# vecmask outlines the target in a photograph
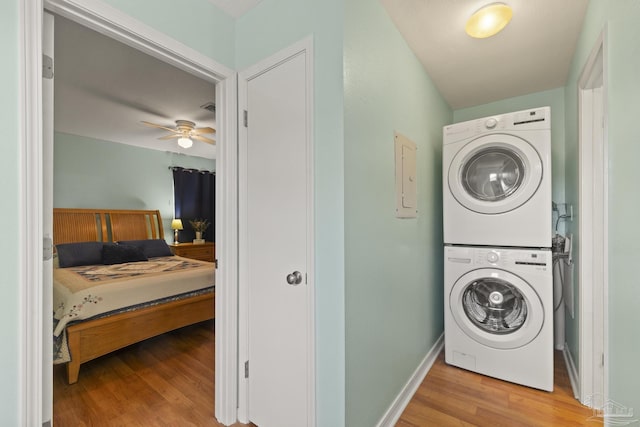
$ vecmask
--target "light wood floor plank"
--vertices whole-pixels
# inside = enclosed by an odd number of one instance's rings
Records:
[[[593,414],[592,410],[581,405],[573,395],[561,352],[556,352],[554,374],[555,379],[554,392],[551,393],[514,384],[447,365],[444,360],[444,353],[441,353],[399,420],[396,426],[405,427],[445,427],[454,426],[477,427],[536,427],[595,426],[602,425],[602,420],[588,420]]]
[[[214,335],[212,322],[204,322],[145,341],[82,365],[79,382],[71,385],[66,384],[63,365],[54,368],[54,426],[89,427],[135,426],[146,427],[221,426],[214,420]],[[580,405],[573,396],[562,356],[558,352],[555,362],[555,391],[550,393],[513,384],[446,365],[442,353],[396,424],[400,427],[463,427],[494,426],[516,427],[596,426],[603,423],[589,421],[593,411]]]
[[[144,341],[82,365],[78,383],[70,385],[66,383],[64,366],[54,366],[54,413],[53,422],[56,427],[111,427],[116,426],[139,427],[220,427],[214,417],[214,342],[213,321],[190,326]]]

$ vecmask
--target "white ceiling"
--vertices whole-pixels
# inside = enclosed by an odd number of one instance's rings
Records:
[[[465,35],[464,26],[470,14],[492,0],[380,0],[401,33],[451,107],[457,109],[564,86],[586,9],[589,0],[505,0],[513,9],[513,18],[504,31],[489,39],[478,40]],[[215,99],[214,85],[61,17],[57,17],[55,40],[55,131],[149,148],[215,159],[216,147],[196,140],[190,150],[179,147],[175,140],[161,141],[157,139],[168,133],[140,124],[144,120],[173,128],[175,120],[191,120],[199,127],[215,127],[215,115],[199,107]],[[209,0],[233,16],[240,16],[262,0]]]
[[[162,141],[157,138],[170,134],[162,129],[153,128],[140,124],[143,120],[169,127],[175,127],[175,120],[189,120],[195,122],[197,127],[215,127],[215,114],[199,107],[215,100],[215,86],[190,74],[61,17],[56,17],[55,34],[55,62],[54,127],[56,131],[159,150],[179,153],[208,158],[215,158],[216,146],[194,140],[193,148],[185,149],[178,147],[176,139]]]
[[[493,0],[380,0],[412,50],[416,55],[447,102],[454,109],[484,104],[489,102],[564,86],[589,0],[502,0],[513,8],[513,19],[502,32],[493,37],[485,39],[474,39],[467,35],[464,30],[467,19],[477,10]]]

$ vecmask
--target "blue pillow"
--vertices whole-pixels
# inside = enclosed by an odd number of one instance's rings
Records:
[[[103,242],[84,242],[57,244],[56,249],[58,256],[59,267],[63,268],[77,266],[102,264],[102,256]]]
[[[135,246],[142,250],[144,254],[147,258],[170,256],[174,256],[170,249],[165,240],[161,239],[147,239],[145,240],[139,240],[119,241],[118,244],[123,245]]]
[[[133,246],[113,244],[104,244],[102,252],[102,263],[106,265],[119,264],[131,262],[149,261],[140,248]]]

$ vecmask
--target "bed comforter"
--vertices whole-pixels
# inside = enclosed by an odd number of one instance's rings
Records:
[[[59,337],[69,322],[85,319],[124,308],[183,294],[214,286],[214,264],[206,262],[174,256],[152,258],[148,261],[110,265],[94,265],[63,268],[54,268],[53,288],[54,318],[57,323],[54,330],[54,337]]]

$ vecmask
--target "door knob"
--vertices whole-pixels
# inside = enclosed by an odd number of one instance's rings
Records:
[[[294,286],[300,284],[302,281],[302,274],[298,271],[294,271],[286,276],[286,279],[287,283]]]

